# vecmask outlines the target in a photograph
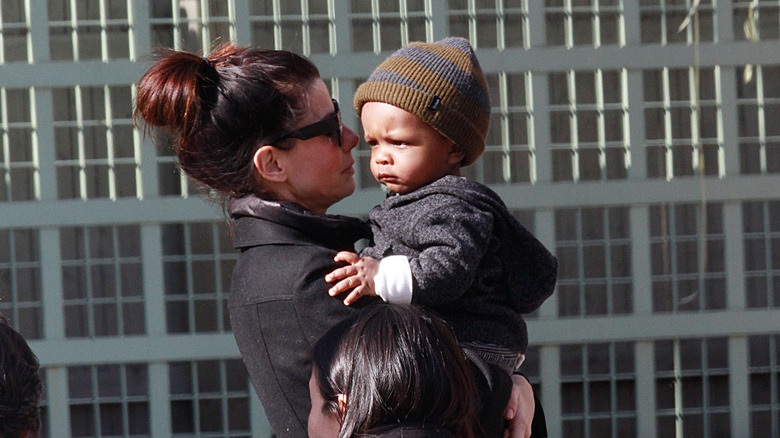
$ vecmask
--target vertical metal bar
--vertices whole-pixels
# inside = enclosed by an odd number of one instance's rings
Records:
[[[585,259],[584,254],[583,229],[583,223],[582,216],[583,208],[580,207],[572,210],[575,216],[576,224],[576,241],[577,257],[578,261],[577,266],[577,284],[580,297],[578,301],[579,307],[578,312],[578,316],[583,317],[586,313],[586,302],[588,298],[586,294],[584,264]]]
[[[742,208],[741,202],[733,201],[724,204],[724,214],[725,246],[728,250],[724,254],[725,259],[727,300],[726,308],[730,310],[745,310],[746,304],[744,242]],[[771,257],[771,251],[766,251],[767,258]],[[770,262],[764,266],[771,266]]]
[[[605,114],[603,71],[602,69],[596,69],[594,77],[594,85],[596,92],[597,129],[598,159],[600,170],[600,179],[604,182],[607,178],[607,165],[606,156],[607,152],[605,126]]]
[[[233,43],[237,43],[238,39],[237,38],[238,33],[237,30],[237,23],[236,25],[237,18],[236,11],[235,0],[227,0],[227,6],[228,10],[227,14],[228,20],[228,36],[229,40]],[[249,15],[241,17],[245,20]]]
[[[308,0],[300,0],[301,10],[301,21],[302,43],[302,51],[304,55],[309,56],[311,53],[311,42],[310,23],[310,19],[308,5]]]
[[[529,28],[531,20],[530,19],[530,14],[528,0],[522,0],[521,6],[522,22],[522,34],[523,42],[522,47],[527,50],[532,47],[531,42],[531,32]]]
[[[181,18],[180,11],[179,7],[178,0],[171,0],[172,19],[173,37],[174,50],[182,50],[182,41]]]
[[[32,30],[31,3],[30,5],[31,0],[25,0],[24,4],[25,14],[25,25],[27,32],[26,38],[27,58],[27,62],[30,63],[34,62],[34,43],[32,35],[33,34]],[[48,41],[45,45],[48,46]],[[48,53],[46,56],[48,57]]]
[[[616,363],[616,346],[614,342],[610,342],[608,345],[609,377],[608,376],[610,387],[610,418],[612,434],[610,435],[613,437],[617,437],[618,429],[618,424],[617,387],[618,383]]]
[[[109,85],[103,85],[105,113],[105,125],[106,145],[107,151],[106,151],[108,170],[109,200],[117,200],[117,181],[116,160],[114,142],[114,128],[113,113],[111,105],[111,93]]]
[[[78,26],[77,13],[76,0],[70,0],[71,24],[71,39],[73,47],[73,61],[80,61],[79,51],[78,36]]]
[[[434,18],[432,0],[424,0],[425,26],[426,41],[430,42],[434,41],[434,25],[433,27]],[[441,4],[438,1],[437,4]]]
[[[763,76],[763,68],[761,64],[756,67],[756,72],[755,76],[756,84],[757,114],[758,120],[759,152],[760,174],[767,174],[767,150],[766,152],[767,142],[766,133],[765,94]]]
[[[371,0],[372,27],[373,45],[374,53],[377,54],[382,51],[381,36],[380,15],[380,11],[379,0]]]
[[[570,124],[569,128],[570,132],[570,145],[572,165],[572,181],[576,182],[580,180],[579,150],[578,131],[577,99],[576,96],[576,72],[570,69],[567,73],[569,109],[569,116]]]
[[[711,436],[709,424],[712,414],[710,411],[709,388],[712,372],[708,364],[709,350],[709,339],[703,339],[700,343],[702,362],[701,376],[702,386],[702,405],[703,415],[702,436],[708,437]]]
[[[581,367],[583,371],[581,378],[583,389],[583,416],[584,436],[588,438],[591,434],[590,421],[592,417],[592,413],[588,401],[590,398],[590,389],[591,377],[589,363],[589,352],[587,343],[579,346],[581,352],[582,362]]]
[[[764,239],[764,244],[766,249],[765,254],[766,277],[768,287],[768,304],[773,307],[779,305],[774,296],[775,290],[775,283],[772,279],[773,275],[772,271],[769,267],[775,265],[772,260],[772,251],[769,249],[773,247],[773,241],[775,237],[774,233],[772,231],[770,211],[769,212],[770,205],[766,202],[762,202],[762,211],[764,218],[764,225],[763,230],[765,230]]]
[[[192,234],[191,225],[187,223],[183,223],[182,225],[184,232],[184,257],[187,277],[186,302],[189,322],[188,333],[197,333],[196,324],[196,317],[195,312],[196,298],[194,290],[194,268],[193,264],[195,260],[193,256],[192,244],[191,243],[193,238]]]
[[[5,44],[4,37],[4,23],[2,11],[2,8],[0,8],[0,65],[5,64],[5,52],[4,48]]]
[[[3,158],[2,167],[4,171],[3,178],[5,182],[5,194],[6,200],[11,201],[12,197],[11,165],[10,160],[10,145],[8,115],[8,108],[7,91],[5,87],[0,87],[0,132],[2,132],[2,140]]]
[[[148,30],[144,32],[136,28],[137,24],[137,18],[133,8],[133,0],[127,0],[126,7],[127,11],[128,33],[128,49],[129,47],[128,55],[130,61],[136,61],[138,49],[136,46],[137,37],[141,34],[145,33],[148,34]]]
[[[225,310],[223,304],[223,299],[222,268],[221,263],[223,259],[220,249],[220,238],[218,226],[223,224],[211,223],[212,237],[212,246],[214,267],[215,285],[215,301],[217,312],[217,329],[221,332],[228,329],[224,326],[224,316]]]
[[[200,25],[201,33],[202,49],[204,54],[209,54],[211,47],[211,31],[210,27],[211,21],[209,4],[208,0],[200,0]],[[189,16],[188,19],[192,19]]]
[[[335,0],[327,0],[328,16],[329,55],[336,56],[339,52],[339,38],[337,22],[339,19],[339,15],[336,11],[336,4]],[[352,46],[350,33],[346,30],[350,28],[349,23],[349,12],[345,11],[343,20],[344,24],[341,34],[347,38],[341,38],[344,42],[343,46],[345,51],[348,51],[351,46]]]
[[[193,403],[193,417],[195,433],[200,434],[201,433],[200,426],[201,422],[200,419],[201,415],[200,408],[200,389],[198,384],[199,362],[193,361],[190,368],[191,370],[191,376],[192,382],[191,386],[193,389],[193,394],[191,395]]]
[[[499,103],[501,138],[502,164],[502,178],[504,182],[508,183],[512,181],[512,161],[509,134],[509,99],[507,85],[507,73],[502,71],[498,73],[499,93]]]
[[[540,377],[542,392],[545,403],[544,407],[547,418],[562,418],[561,380],[560,367],[560,345],[543,345],[540,349],[540,362],[543,366],[540,367]],[[560,437],[564,436],[560,421],[551,421],[547,424],[549,437]]]
[[[88,196],[87,188],[86,169],[86,156],[84,134],[83,106],[82,99],[82,89],[80,85],[75,85],[74,90],[77,132],[78,163],[79,187],[79,192],[81,200],[87,200]]]
[[[228,423],[229,414],[228,405],[229,400],[228,389],[226,374],[227,374],[226,367],[226,360],[219,360],[219,374],[221,395],[220,393],[222,423],[222,429],[227,436],[229,436],[230,431]]]
[[[670,182],[673,177],[673,146],[672,125],[670,88],[669,69],[668,67],[663,67],[662,72],[663,101],[664,117],[664,135],[666,180]]]
[[[506,45],[505,38],[506,40],[505,23],[506,19],[505,14],[504,5],[502,0],[496,0],[495,4],[496,6],[496,12],[497,50],[502,51],[506,49]]]
[[[404,46],[409,44],[409,29],[408,31],[409,23],[408,8],[406,0],[399,0],[399,13],[400,23],[399,21],[401,40],[401,45]]]
[[[626,173],[626,178],[631,179],[633,159],[633,155],[630,147],[632,139],[632,132],[633,132],[630,115],[630,110],[631,106],[630,102],[631,98],[629,92],[629,75],[627,69],[624,68],[620,70],[621,92],[622,139],[623,159],[623,163]],[[641,115],[637,114],[634,118],[641,119]],[[641,113],[641,110],[636,111]]]
[[[97,331],[95,325],[95,295],[93,287],[92,270],[93,262],[90,256],[93,243],[90,238],[89,227],[78,227],[83,231],[84,247],[85,251],[84,260],[76,261],[76,266],[81,265],[85,272],[84,276],[86,281],[83,302],[87,310],[87,332],[88,336],[93,337],[97,335]],[[77,304],[80,301],[76,300]]]
[[[610,207],[608,208],[604,208],[604,219],[602,223],[602,232],[604,237],[603,241],[605,257],[605,279],[607,306],[607,314],[614,314],[614,301],[612,297],[613,285],[615,280],[612,274],[612,257],[611,244],[612,240],[609,232],[610,226],[610,212],[614,209]]]
[[[239,0],[228,0],[229,37],[232,43],[242,45],[247,45],[251,43],[251,36],[250,15],[248,5],[246,1]],[[238,1],[240,5],[235,4]]]
[[[673,341],[673,355],[674,377],[674,389],[675,433],[675,438],[683,438],[683,398],[682,385],[681,364],[679,338],[675,338]]]
[[[634,348],[636,372],[636,397],[637,427],[636,436],[641,437],[650,437],[657,436],[656,403],[656,389],[658,385],[655,375],[653,363],[655,356],[654,342],[651,340],[640,340],[635,343]]]
[[[467,4],[468,6],[468,19],[469,39],[471,43],[475,50],[478,49],[479,42],[478,41],[477,15],[476,6],[476,0],[468,0]]]
[[[10,300],[12,321],[19,321],[18,280],[17,272],[18,266],[15,254],[16,254],[16,242],[14,230],[7,230],[9,241],[9,248],[8,255],[9,261],[8,265],[10,276]]]
[[[618,24],[618,43],[619,47],[625,47],[628,43],[627,44],[626,25],[626,11],[625,4],[624,0],[620,0],[618,4],[619,11]]]
[[[672,300],[673,312],[679,311],[679,290],[677,274],[677,260],[678,256],[677,251],[677,242],[679,237],[677,234],[675,217],[677,213],[676,205],[664,205],[664,220],[668,220],[667,229],[668,234],[664,235],[665,241],[664,252],[668,259],[669,272],[667,274],[670,283],[672,287]]]
[[[124,317],[123,306],[124,302],[121,281],[121,268],[123,263],[119,248],[120,243],[117,226],[112,226],[111,228],[113,265],[114,273],[114,297],[117,316],[117,336],[122,336],[126,335],[124,328]]]
[[[105,0],[99,0],[100,33],[101,49],[101,59],[104,63],[109,61],[108,44],[108,38],[107,31],[108,33],[107,14]]]
[[[538,168],[537,155],[535,122],[535,117],[533,109],[534,102],[533,95],[533,74],[530,71],[523,73],[523,77],[525,93],[526,113],[526,127],[529,158],[529,181],[531,185],[535,185],[538,181]]]
[[[592,15],[592,20],[591,18],[593,28],[592,43],[595,49],[601,47],[601,26],[600,7],[599,0],[592,0],[593,2],[591,17]]]
[[[722,84],[723,78],[721,66],[715,66],[714,69],[715,91],[716,121],[716,132],[717,162],[718,178],[724,178],[726,174],[725,151],[724,145],[725,137],[724,121],[723,96]],[[737,148],[738,142],[733,143]]]
[[[667,11],[666,4],[666,0],[660,0],[660,8],[661,40],[661,45],[665,47],[668,43],[667,30],[667,19],[666,15]]]
[[[120,404],[122,412],[122,428],[124,436],[130,436],[130,430],[128,398],[127,383],[127,364],[122,364],[118,365],[120,376]]]
[[[772,435],[776,436],[780,435],[780,409],[776,409],[780,403],[780,384],[778,384],[778,380],[780,377],[780,364],[777,359],[780,355],[777,350],[778,348],[778,335],[774,335],[770,337],[770,343],[769,347],[770,351],[770,370],[773,370],[770,374],[771,388],[771,406],[775,408],[771,410]]]
[[[702,161],[703,157],[702,151],[703,147],[699,126],[701,105],[699,97],[699,69],[695,66],[688,68],[688,84],[690,100],[688,105],[690,112],[689,116],[690,120],[691,130],[690,134],[691,138],[691,153],[692,165],[694,174],[701,176],[704,164]]]
[[[91,393],[90,404],[92,405],[93,417],[93,430],[95,436],[101,436],[100,400],[99,393],[99,380],[97,374],[97,365],[87,365],[90,374],[91,384]]]
[[[573,29],[572,4],[572,0],[564,0],[564,23],[565,41],[565,45],[567,48],[571,48],[574,46]]]

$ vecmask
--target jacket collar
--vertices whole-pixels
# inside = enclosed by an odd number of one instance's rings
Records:
[[[352,217],[338,215],[316,214],[293,202],[266,201],[253,196],[230,200],[227,206],[229,214],[234,221],[234,247],[239,248],[264,244],[312,244],[333,247],[342,247],[347,241],[351,244],[362,238],[370,238],[370,228],[366,222]],[[280,227],[268,227],[268,223],[280,225],[285,232],[280,232]]]

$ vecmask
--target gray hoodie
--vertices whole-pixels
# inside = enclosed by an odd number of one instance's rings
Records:
[[[447,176],[406,195],[392,194],[369,213],[375,243],[360,254],[380,259],[390,255],[404,255],[409,259],[413,280],[412,303],[428,307],[440,314],[452,326],[459,342],[479,342],[499,345],[523,354],[527,347],[527,328],[520,314],[533,312],[552,294],[557,278],[557,260],[537,239],[514,218],[498,195],[487,187],[462,177]]]

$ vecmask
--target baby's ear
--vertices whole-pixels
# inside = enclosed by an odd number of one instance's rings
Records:
[[[465,158],[465,154],[459,146],[453,142],[451,149],[448,155],[447,160],[448,164],[453,165],[457,165],[461,163]]]

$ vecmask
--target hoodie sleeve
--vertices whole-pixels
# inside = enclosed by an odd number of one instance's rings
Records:
[[[493,228],[493,218],[491,214],[450,196],[431,196],[426,203],[421,203],[420,208],[410,222],[408,228],[412,234],[409,239],[413,246],[421,250],[418,256],[410,258],[409,263],[413,279],[413,288],[412,303],[435,307],[455,300],[468,290],[474,280],[478,266],[489,246]]]

